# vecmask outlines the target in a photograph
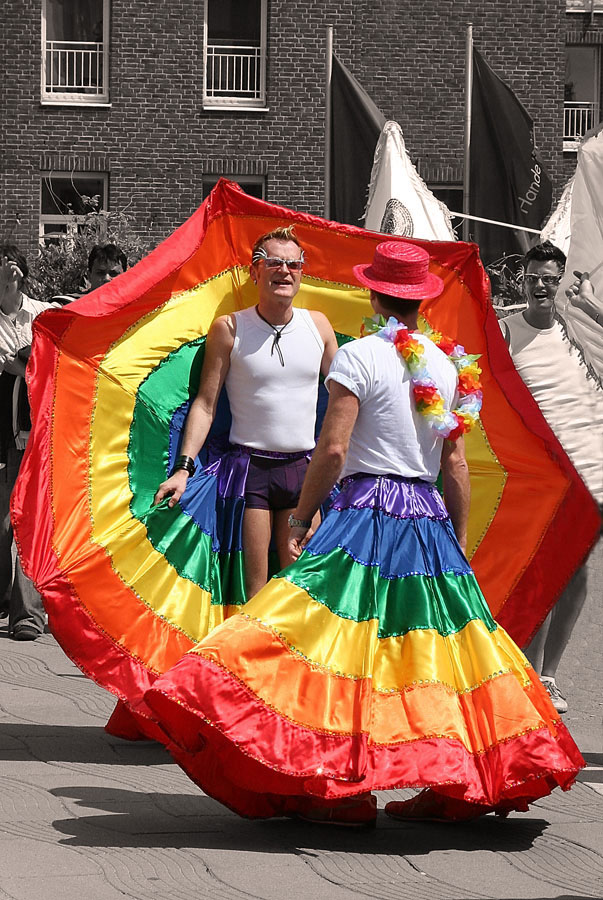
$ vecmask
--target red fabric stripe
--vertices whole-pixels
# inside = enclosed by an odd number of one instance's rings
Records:
[[[333,735],[306,729],[281,717],[277,712],[252,699],[245,688],[209,661],[191,654],[169,673],[161,678],[161,689],[153,688],[145,697],[172,741],[168,748],[185,771],[203,790],[244,816],[260,817],[284,814],[283,797],[270,795],[312,795],[330,800],[371,790],[408,786],[435,786],[451,795],[490,805],[517,799],[519,807],[550,792],[557,784],[568,789],[584,761],[561,722],[556,727],[557,735],[546,727],[517,736],[478,754],[469,752],[460,741],[435,736],[401,744],[371,745],[366,735]],[[196,705],[195,691],[186,686],[185,668],[191,665],[203,672],[204,707],[209,711],[207,719]],[[214,703],[219,707],[221,722],[228,722],[238,742],[229,739],[219,726]]]

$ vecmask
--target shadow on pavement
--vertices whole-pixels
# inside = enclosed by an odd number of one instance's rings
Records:
[[[102,726],[80,726],[35,724],[16,722],[0,724],[0,760],[30,759],[34,758],[40,761],[92,763],[142,766],[172,762],[171,758],[162,745],[153,741],[130,742],[109,736]]]
[[[50,793],[62,799],[75,801],[78,807],[105,812],[53,821],[54,830],[66,836],[60,843],[72,846],[88,846],[164,848],[168,847],[288,853],[300,850],[337,850],[367,854],[424,855],[436,850],[482,850],[513,852],[528,850],[549,824],[545,819],[510,818],[503,820],[490,816],[473,823],[453,824],[397,823],[380,812],[377,829],[369,831],[331,828],[288,820],[249,821],[235,816],[215,801],[201,794],[145,794],[143,777],[140,792],[118,789],[83,787],[54,788]]]

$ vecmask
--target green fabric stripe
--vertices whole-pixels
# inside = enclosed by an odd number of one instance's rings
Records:
[[[463,629],[470,620],[481,619],[490,631],[496,630],[496,626],[473,574],[459,576],[447,573],[434,577],[411,575],[397,579],[380,578],[378,566],[366,566],[357,562],[340,548],[318,557],[304,552],[295,565],[284,570],[283,576],[304,590],[315,600],[330,609],[335,615],[356,621],[379,620],[379,638],[401,635],[416,629],[434,629],[444,636],[456,633]]]

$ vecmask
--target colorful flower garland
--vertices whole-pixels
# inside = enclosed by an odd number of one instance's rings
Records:
[[[462,346],[432,329],[424,319],[419,319],[420,331],[434,342],[450,359],[458,372],[458,391],[460,398],[458,406],[452,411],[448,410],[436,384],[429,374],[424,359],[424,346],[404,324],[391,317],[386,322],[382,315],[363,319],[360,336],[375,333],[380,337],[393,343],[403,359],[411,376],[412,389],[418,412],[425,417],[438,435],[453,441],[473,428],[478,421],[482,402],[482,393],[479,378],[481,370],[477,364],[479,356],[467,354]]]

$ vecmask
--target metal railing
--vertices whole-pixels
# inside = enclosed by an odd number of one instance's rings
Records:
[[[598,103],[592,102],[572,102],[564,103],[564,124],[563,139],[566,141],[579,141],[588,130],[597,124],[599,116],[599,107]]]
[[[98,42],[50,41],[46,41],[45,63],[45,91],[49,94],[72,94],[101,95],[105,94],[104,75],[104,43]]]
[[[207,100],[225,100],[254,102],[264,102],[264,84],[262,50],[257,46],[228,46],[209,43],[206,48],[206,71],[205,96]]]

